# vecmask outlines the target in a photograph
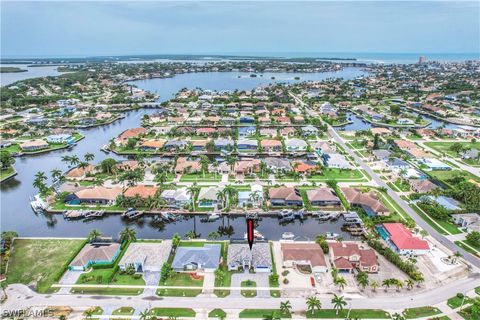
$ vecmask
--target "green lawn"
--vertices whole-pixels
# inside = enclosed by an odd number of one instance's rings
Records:
[[[4,170],[0,170],[0,181],[2,181],[11,175],[15,172],[15,170],[11,165],[10,167]]]
[[[453,169],[455,170],[448,170],[444,171],[440,170],[436,171],[428,171],[427,173],[434,178],[441,181],[450,187],[453,188],[454,186],[450,184],[447,180],[451,179],[455,177],[460,177],[465,178],[468,182],[468,180],[472,180],[478,182],[480,182],[480,177],[478,177],[466,171]]]
[[[371,319],[390,319],[389,313],[383,310],[373,309],[351,309],[349,316],[350,318]],[[307,312],[306,317],[309,318],[322,318],[326,319],[333,318],[346,318],[348,314],[348,309],[339,310],[337,315],[337,310],[333,309],[323,309],[315,311],[313,314],[311,312]]]
[[[246,288],[251,288],[253,289],[242,289],[241,292],[242,296],[249,298],[255,297],[257,295],[257,291],[254,288],[256,288],[256,282],[247,280],[241,282],[241,287]]]
[[[356,181],[360,182],[363,181],[367,181],[363,176],[360,170],[353,170],[339,169],[331,168],[333,169],[324,168],[321,174],[314,174],[308,177],[307,180],[312,181],[322,181],[335,180],[340,182],[343,181]]]
[[[159,317],[195,317],[196,314],[194,310],[189,308],[155,308],[150,311],[151,314],[156,316]]]
[[[112,287],[108,288],[90,287],[84,287],[80,288],[72,288],[69,293],[76,294],[101,295],[112,295],[114,296],[119,295],[123,295],[127,296],[132,295],[138,295],[142,293],[144,289],[130,288],[118,288]]]
[[[181,178],[180,179],[181,182],[220,182],[221,180],[221,175],[216,175],[212,173],[205,173],[205,175],[204,175],[200,173],[198,174],[182,174]]]
[[[226,312],[222,309],[215,309],[210,312],[209,311],[208,317],[211,318],[225,318],[226,316]]]
[[[223,278],[215,277],[215,287],[224,287],[227,289],[223,290],[214,289],[214,294],[218,297],[224,297],[230,294],[230,292],[229,288],[231,285],[231,277],[233,272],[229,271],[228,268],[227,263],[228,243],[223,241],[221,251],[222,258],[222,262],[219,267],[223,272],[224,276]]]
[[[71,259],[75,256],[83,246],[85,240],[63,240],[47,239],[43,240],[35,239],[16,239],[14,243],[9,262],[6,282],[9,284],[16,283],[22,283],[28,285],[35,285],[38,292],[44,293],[48,291],[52,284],[60,278]]]
[[[198,295],[202,292],[203,281],[203,277],[196,279],[192,278],[190,274],[186,273],[176,273],[170,277],[164,282],[158,285],[165,286],[180,286],[193,287],[193,289],[157,289],[157,295],[164,296],[177,296],[194,297]]]
[[[413,319],[425,317],[432,316],[439,314],[441,314],[441,312],[438,308],[434,307],[426,306],[428,307],[421,307],[415,308],[405,309],[403,313],[406,319]]]
[[[451,146],[456,143],[460,143],[464,148],[476,149],[480,149],[480,142],[474,142],[476,143],[468,142],[425,142],[425,145],[439,152],[447,154],[452,157],[455,158],[459,158],[459,155],[455,152],[451,150],[450,149]]]
[[[243,309],[239,314],[239,318],[266,318],[273,314],[275,318],[291,318],[291,314],[282,314],[280,310],[281,309]]]
[[[122,307],[117,309],[112,312],[112,315],[123,315],[130,316],[134,314],[135,309],[131,307]]]
[[[471,307],[466,308],[462,309],[463,310],[457,313],[466,320],[478,320],[478,317],[471,315]]]
[[[111,276],[114,271],[114,268],[110,268],[106,269],[93,269],[89,272],[82,274],[77,281],[77,284],[95,284],[134,285],[145,285],[145,281],[141,275],[137,275],[121,274],[117,271],[113,276],[112,281],[108,282]]]
[[[480,254],[476,251],[470,247],[465,245],[466,244],[461,241],[454,241],[454,243],[458,246],[462,248],[466,251],[478,257],[480,257]]]
[[[414,204],[410,207],[415,211],[416,211],[418,215],[422,217],[423,220],[427,222],[430,226],[440,233],[444,235],[455,234],[460,234],[461,232],[454,224],[447,221],[443,221],[438,219],[435,219],[431,217],[418,207],[418,206]],[[438,226],[440,225],[441,227]]]
[[[453,297],[447,300],[447,304],[450,308],[454,309],[459,308],[462,304],[462,302],[463,298],[460,298],[456,296]],[[466,296],[465,295],[464,304],[465,305],[471,303],[472,299]]]

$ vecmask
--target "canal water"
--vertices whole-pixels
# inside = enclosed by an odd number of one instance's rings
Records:
[[[71,150],[59,150],[41,155],[16,158],[15,167],[18,175],[0,185],[1,230],[15,230],[22,236],[40,236],[75,237],[86,236],[90,230],[95,228],[110,236],[115,236],[127,225],[132,225],[137,231],[138,237],[153,238],[169,237],[177,232],[182,235],[193,229],[195,219],[196,232],[205,237],[224,223],[233,227],[233,238],[243,237],[245,227],[243,218],[230,219],[209,223],[200,223],[200,217],[179,221],[165,225],[156,223],[150,218],[144,218],[135,222],[125,221],[114,215],[86,223],[82,221],[65,221],[62,216],[46,216],[34,214],[29,205],[29,198],[37,192],[32,185],[34,174],[41,170],[49,176],[51,170],[56,168],[66,171],[68,166],[60,161],[62,156],[73,153],[82,157],[87,151],[94,154],[96,163],[107,157],[123,159],[112,154],[107,155],[99,149],[126,129],[139,126],[143,115],[153,113],[155,109],[129,111],[124,118],[109,125],[81,130],[86,137]],[[178,75],[172,78],[143,80],[134,82],[138,87],[160,94],[160,101],[166,101],[182,88],[200,88],[214,90],[246,90],[275,81],[294,82],[294,77],[299,77],[303,80],[321,80],[334,77],[341,77],[345,79],[352,79],[362,75],[363,71],[357,68],[347,68],[339,72],[297,74],[293,73],[282,73],[266,74],[253,78],[244,73],[229,72],[225,73],[195,73]],[[284,231],[289,231],[298,236],[312,238],[319,233],[328,231],[343,234],[340,230],[341,221],[321,224],[312,220],[302,223],[298,221],[286,226],[280,226],[276,218],[264,218],[258,229],[269,239],[278,239]],[[347,239],[348,235],[343,235]],[[270,79],[274,76],[275,80]]]

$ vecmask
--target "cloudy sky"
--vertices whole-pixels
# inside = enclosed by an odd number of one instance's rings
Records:
[[[24,56],[74,56],[178,53],[182,54],[311,52],[454,53],[474,53],[480,51],[480,2],[389,1],[285,2],[209,2],[205,1],[189,2],[109,2],[1,1],[1,52],[3,57]]]

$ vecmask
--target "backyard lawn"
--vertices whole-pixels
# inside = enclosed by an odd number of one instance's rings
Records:
[[[64,269],[77,252],[83,247],[84,240],[60,240],[48,239],[44,240],[34,239],[15,239],[8,267],[7,278],[7,283],[22,283],[28,285],[35,284],[38,292],[44,293],[48,291],[52,284],[59,279]]]

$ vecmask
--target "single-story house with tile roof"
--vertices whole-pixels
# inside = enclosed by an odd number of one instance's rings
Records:
[[[344,155],[337,153],[323,153],[322,156],[323,161],[325,166],[329,168],[352,169],[353,167],[349,162]]]
[[[412,190],[417,193],[426,193],[430,192],[435,189],[439,188],[439,186],[438,186],[429,180],[427,179],[409,179],[408,182]]]
[[[240,191],[239,190],[237,199],[238,201],[238,207],[243,207],[250,203],[253,204],[257,204],[262,202],[263,198],[263,187],[260,185],[256,184],[252,184],[251,186],[251,190],[249,191]],[[255,202],[253,198],[254,196],[258,197],[258,203],[253,203]]]
[[[101,242],[96,243],[94,242],[85,245],[69,265],[69,270],[82,271],[88,269],[91,265],[108,264],[113,263],[119,254],[121,246],[119,243],[109,242],[111,243]]]
[[[259,273],[270,273],[272,269],[272,260],[270,248],[270,244],[267,242],[262,242],[254,244],[251,251],[247,243],[230,243],[228,246],[227,263],[229,271],[236,270],[246,270],[253,269],[254,272]]]
[[[191,201],[191,195],[186,187],[181,187],[183,188],[165,190],[162,192],[160,197],[166,201],[170,206],[180,207],[190,203]]]
[[[81,180],[85,178],[87,174],[96,172],[96,167],[93,165],[89,164],[84,168],[79,167],[73,168],[67,172],[66,177],[68,179],[77,180]]]
[[[216,270],[220,264],[221,246],[220,244],[213,244],[207,243],[202,247],[185,247],[181,246],[176,249],[175,256],[173,260],[172,267],[176,272],[189,271],[201,271],[212,272]]]
[[[372,273],[378,272],[379,266],[375,252],[373,249],[361,249],[357,243],[343,242],[340,243],[336,242],[329,242],[329,249],[330,259],[333,265],[341,272],[350,272],[354,269],[365,272]]]
[[[149,197],[155,197],[158,188],[154,186],[142,185],[137,185],[135,186],[130,187],[124,192],[124,196],[127,198],[133,198],[137,196],[137,195],[144,199],[146,199]]]
[[[205,151],[206,149],[207,143],[208,145],[209,140],[192,140],[191,142],[192,146],[192,150],[195,151]]]
[[[304,174],[310,172],[314,172],[318,171],[319,168],[318,168],[317,164],[311,161],[294,161],[292,167],[293,165],[293,170],[296,172]]]
[[[289,187],[280,187],[276,188],[271,188],[269,191],[269,199],[272,206],[303,206],[303,202],[302,198],[298,189]]]
[[[312,206],[340,206],[341,202],[339,198],[335,195],[334,191],[330,188],[315,188],[317,189],[307,190],[307,197]]]
[[[293,170],[290,160],[286,158],[268,157],[261,160],[266,164],[268,168],[275,172],[284,172]]]
[[[49,147],[49,144],[45,141],[41,139],[36,139],[34,140],[29,140],[24,142],[19,145],[22,151],[35,151],[45,149]]]
[[[196,131],[197,134],[200,135],[210,135],[216,132],[216,128],[206,127],[208,128],[198,128]]]
[[[431,170],[433,171],[438,170],[442,170],[442,171],[446,170],[450,170],[452,169],[451,166],[448,165],[435,158],[426,158],[424,159],[419,159],[418,162],[422,165],[428,166],[427,167],[428,169],[426,170]]]
[[[126,144],[130,138],[136,138],[143,134],[147,134],[147,130],[145,128],[141,127],[139,128],[134,128],[126,130],[120,134],[116,140],[122,144]]]
[[[201,166],[200,161],[194,160],[188,160],[187,158],[183,157],[179,157],[177,160],[176,165],[174,170],[177,174],[198,172],[201,170]]]
[[[389,158],[391,154],[392,153],[388,150],[383,149],[379,149],[377,150],[372,150],[372,153],[375,159],[380,160],[385,160]]]
[[[315,243],[301,243],[296,242],[292,243],[281,243],[281,251],[283,266],[289,268],[297,266],[308,266],[311,268],[313,273],[323,273],[328,272],[328,270],[323,251],[319,245]]]
[[[241,160],[236,162],[234,166],[234,172],[238,174],[247,174],[257,172],[261,171],[260,170],[260,165],[261,161],[258,159],[250,159],[248,160]]]
[[[70,204],[78,204],[82,203],[91,204],[106,204],[114,202],[118,196],[122,194],[122,188],[118,187],[108,188],[101,186],[98,186],[90,188],[84,189],[76,192],[71,195],[67,196],[66,202]]]
[[[214,144],[216,149],[219,150],[224,150],[233,149],[234,145],[234,141],[232,139],[226,138],[219,138],[214,140]]]
[[[165,144],[166,140],[162,139],[159,139],[155,140],[148,140],[141,143],[140,148],[141,150],[148,151],[160,150]]]
[[[69,145],[74,143],[75,141],[74,137],[70,134],[58,134],[54,135],[51,135],[46,138],[48,143],[59,144],[65,143],[69,144]]]
[[[266,139],[261,141],[261,146],[265,152],[273,151],[276,152],[282,151],[282,145],[281,141],[277,140]]]
[[[174,139],[175,140],[170,140],[165,143],[164,145],[164,149],[168,151],[175,151],[180,150],[185,148],[188,144],[186,141]]]
[[[347,201],[351,206],[358,206],[362,207],[369,216],[378,216],[376,215],[384,216],[388,216],[390,213],[387,207],[383,204],[378,196],[375,191],[371,191],[363,193],[361,190],[354,188],[345,187],[340,189],[344,194]]]
[[[217,205],[218,201],[218,195],[217,197],[218,192],[223,190],[223,188],[217,187],[202,187],[199,192],[198,197],[198,206],[201,207],[213,207]]]
[[[409,168],[410,168],[410,164],[403,160],[398,158],[389,158],[387,162],[386,163],[387,167],[391,170],[405,170]]]
[[[315,127],[311,125],[309,125],[301,128],[302,132],[306,135],[314,135],[318,134],[318,129]]]
[[[256,133],[256,127],[252,126],[247,126],[249,127],[239,127],[238,130],[238,134],[240,137],[244,137],[248,136],[253,135]]]
[[[329,153],[334,153],[336,149],[336,148],[325,141],[317,141],[313,146],[315,150],[316,150],[318,154]]]
[[[307,142],[301,139],[293,138],[291,139],[286,139],[285,142],[286,149],[289,151],[305,151],[307,148]]]
[[[136,272],[160,272],[164,263],[168,260],[172,246],[170,241],[164,241],[160,242],[154,242],[150,243],[144,242],[134,242],[130,244],[119,262],[119,268],[122,270],[127,270],[130,266],[134,268]]]
[[[448,210],[461,210],[460,203],[454,199],[450,197],[442,196],[436,196],[438,197],[427,195],[425,195],[420,198],[420,200],[425,200],[434,201]]]
[[[261,128],[260,130],[260,134],[264,136],[275,137],[277,134],[277,129],[271,128]]]
[[[127,171],[128,170],[134,170],[139,167],[139,162],[135,160],[125,160],[120,162],[115,165],[116,169]]]
[[[382,238],[386,241],[390,248],[396,252],[401,255],[421,255],[426,254],[430,250],[428,242],[413,235],[410,230],[405,227],[402,223],[384,223],[376,227]]]
[[[238,150],[256,150],[258,145],[258,141],[257,140],[249,139],[239,139],[237,142],[237,146]]]

